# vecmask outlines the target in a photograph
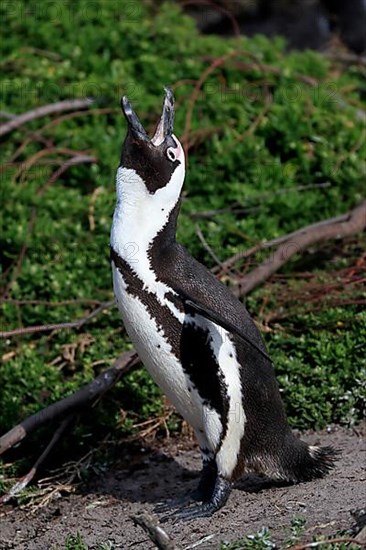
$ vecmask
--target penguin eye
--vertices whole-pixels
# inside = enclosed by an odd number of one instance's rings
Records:
[[[174,161],[176,160],[176,156],[175,151],[173,147],[169,147],[166,152],[167,156],[169,160]]]

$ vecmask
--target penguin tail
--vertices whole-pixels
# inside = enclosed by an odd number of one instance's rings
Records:
[[[307,481],[313,479],[324,477],[329,471],[335,467],[335,463],[342,451],[331,446],[326,446],[322,447],[309,445],[307,448],[307,453],[304,458],[300,469],[298,473],[298,481]]]
[[[300,440],[295,440],[296,442],[287,456],[288,460],[285,468],[288,480],[294,482],[299,482],[308,481],[325,476],[334,466],[342,451],[331,446],[312,446]]]

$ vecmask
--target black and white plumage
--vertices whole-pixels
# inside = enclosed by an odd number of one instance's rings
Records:
[[[201,505],[184,509],[179,512],[181,518],[209,516],[226,502],[233,482],[247,471],[256,471],[278,480],[299,481],[321,476],[333,466],[336,453],[331,447],[312,447],[294,437],[288,425],[271,362],[260,334],[243,304],[180,244],[176,242],[176,227],[185,173],[185,160],[183,148],[173,133],[174,102],[171,90],[166,90],[162,115],[153,138],[149,138],[126,97],[122,101],[122,109],[129,125],[116,178],[117,198],[111,233],[111,256],[115,297],[126,329],[141,359],[156,382],[185,419],[194,429],[203,458],[202,477],[194,498],[203,501]]]

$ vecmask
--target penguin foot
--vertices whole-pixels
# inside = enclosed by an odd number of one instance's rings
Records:
[[[191,496],[194,501],[206,502],[210,501],[214,491],[217,477],[217,466],[214,460],[204,465],[201,474],[201,476],[198,487],[193,492]]]
[[[192,492],[182,497],[170,499],[167,501],[158,503],[154,508],[154,512],[159,513],[167,513],[175,509],[182,509],[195,502],[209,502],[213,494],[217,477],[217,467],[215,461],[210,461],[209,463],[205,464],[202,470],[200,480],[197,488]]]
[[[231,491],[232,486],[231,482],[221,477],[217,477],[213,493],[209,501],[200,505],[190,506],[186,506],[176,510],[160,519],[161,522],[165,522],[171,519],[176,520],[189,520],[201,518],[210,517],[225,504]]]
[[[192,496],[193,495],[189,494],[182,497],[175,498],[169,499],[164,502],[160,502],[154,507],[153,511],[159,514],[172,512],[173,514],[175,509],[181,509],[192,503]]]

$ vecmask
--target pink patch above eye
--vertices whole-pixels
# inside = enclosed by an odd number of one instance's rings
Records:
[[[177,136],[173,135],[172,136],[177,146],[177,150],[175,152],[175,156],[177,160],[179,160],[183,153],[183,149],[180,143],[176,137]]]

